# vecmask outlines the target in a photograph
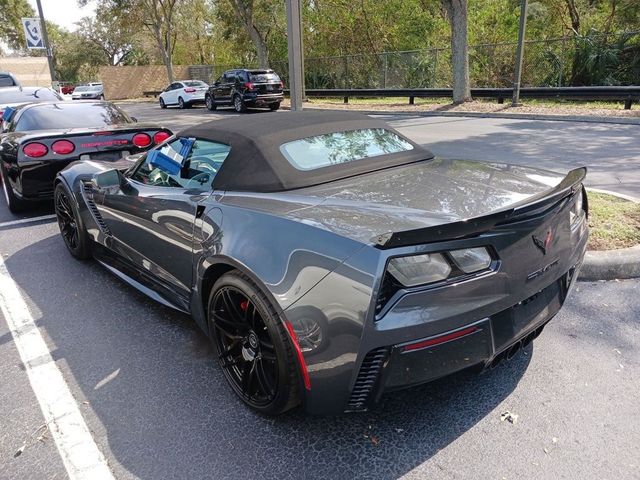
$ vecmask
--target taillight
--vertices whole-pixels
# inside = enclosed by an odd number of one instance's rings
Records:
[[[43,156],[48,153],[48,149],[45,145],[40,143],[35,142],[27,144],[23,148],[23,153],[27,156],[33,158],[38,158]]]
[[[191,93],[196,92],[196,89],[194,88],[185,88],[184,91],[186,93]]]
[[[159,131],[153,136],[154,143],[159,144],[163,142],[170,137],[169,133],[163,131]]]
[[[54,142],[51,147],[52,151],[58,154],[64,155],[72,153],[75,149],[75,145],[71,142],[67,140],[59,140]]]
[[[151,138],[148,134],[144,133],[138,133],[133,136],[132,141],[134,145],[141,148],[149,146],[151,143]]]
[[[245,87],[249,90],[253,90],[254,88],[254,84],[250,82],[246,82],[245,84],[244,82],[244,87]]]

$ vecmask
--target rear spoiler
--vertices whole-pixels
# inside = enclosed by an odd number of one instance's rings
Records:
[[[508,221],[515,221],[521,216],[539,211],[550,205],[554,205],[575,193],[586,176],[587,170],[585,166],[570,171],[557,186],[550,190],[542,192],[512,205],[507,208],[482,216],[446,224],[399,232],[390,232],[376,236],[371,239],[376,248],[385,249],[444,241],[474,236],[489,230],[495,226]]]

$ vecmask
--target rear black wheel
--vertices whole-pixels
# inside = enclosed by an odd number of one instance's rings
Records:
[[[91,256],[90,251],[90,240],[78,211],[66,186],[59,182],[54,191],[54,202],[56,215],[61,235],[71,255],[80,260],[88,259]]]
[[[26,202],[20,198],[15,195],[11,186],[9,183],[8,174],[4,167],[0,163],[0,173],[3,193],[8,207],[11,212],[15,213],[19,213],[25,210],[26,206]]]
[[[250,407],[265,414],[276,415],[291,409],[300,403],[300,376],[297,361],[290,338],[282,320],[261,290],[247,277],[239,272],[234,271],[223,275],[215,284],[209,297],[208,318],[212,339],[216,345],[219,361],[226,379],[236,394]]]
[[[280,102],[275,103],[269,104],[269,107],[271,111],[277,111],[280,107]]]
[[[236,94],[233,98],[233,102],[234,108],[236,112],[241,113],[246,112],[247,109],[242,99],[239,94]]]
[[[181,97],[179,97],[178,101],[179,107],[180,109],[184,109],[186,108],[186,104],[183,98]]]
[[[207,94],[205,98],[205,102],[207,109],[211,111],[215,111],[217,107],[216,103],[213,97],[212,96]]]

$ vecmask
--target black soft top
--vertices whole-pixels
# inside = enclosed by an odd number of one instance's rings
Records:
[[[433,154],[426,149],[412,142],[382,121],[358,113],[329,111],[304,111],[262,115],[247,115],[227,120],[212,121],[180,131],[177,136],[201,138],[231,146],[230,152],[216,176],[213,183],[214,189],[259,192],[277,192],[311,186],[400,165],[433,158]],[[336,132],[363,129],[379,129],[379,127],[393,132],[413,145],[413,150],[383,155],[351,162],[341,163],[306,171],[296,169],[281,153],[280,146],[288,142],[304,138]]]

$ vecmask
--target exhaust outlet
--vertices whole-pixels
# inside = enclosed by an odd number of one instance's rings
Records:
[[[519,341],[508,349],[507,354],[507,359],[509,360],[515,356],[522,346],[522,341]]]

